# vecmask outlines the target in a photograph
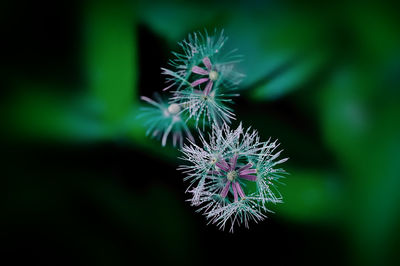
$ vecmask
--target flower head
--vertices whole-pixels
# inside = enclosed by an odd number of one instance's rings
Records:
[[[203,69],[198,66],[193,66],[192,68],[192,72],[203,76],[205,75],[208,77],[204,77],[197,80],[191,83],[191,86],[194,87],[208,81],[208,82],[204,90],[204,95],[207,96],[210,92],[212,90],[213,82],[217,80],[219,75],[217,71],[212,69],[214,68],[213,67],[209,58],[205,57],[202,61],[204,64],[206,68],[206,70]]]
[[[164,90],[174,87],[172,102],[179,103],[183,106],[183,111],[189,114],[188,119],[194,118],[197,127],[200,121],[204,126],[206,122],[210,124],[215,123],[220,125],[224,122],[230,122],[234,117],[232,110],[225,105],[232,103],[232,97],[239,95],[233,92],[244,76],[234,70],[234,64],[240,61],[240,56],[235,55],[235,50],[226,53],[223,48],[227,39],[222,32],[218,35],[215,30],[215,35],[209,36],[206,31],[204,35],[201,33],[196,33],[189,35],[187,39],[179,43],[183,51],[182,53],[173,52],[175,58],[169,61],[171,69],[162,68],[162,74],[166,75],[166,81],[167,85]]]
[[[236,153],[231,159],[229,165],[224,159],[220,159],[215,165],[221,170],[214,173],[224,179],[225,185],[221,192],[221,197],[225,199],[229,190],[232,189],[235,203],[238,199],[238,193],[241,198],[245,198],[245,195],[241,187],[240,183],[240,179],[255,181],[257,177],[251,174],[256,173],[256,169],[250,169],[253,165],[249,163],[237,169],[237,162],[238,156]]]
[[[236,130],[231,130],[225,123],[222,127],[214,126],[208,140],[201,136],[201,146],[191,143],[182,147],[183,159],[190,164],[179,167],[186,175],[185,180],[190,182],[187,192],[191,193],[191,204],[198,207],[199,212],[203,212],[209,221],[217,224],[220,228],[224,228],[226,224],[230,223],[230,231],[233,231],[235,224],[243,224],[248,227],[248,220],[260,221],[266,217],[265,212],[269,212],[266,204],[270,202],[277,203],[281,202],[281,196],[276,189],[276,185],[286,172],[282,169],[275,169],[276,165],[288,159],[284,159],[274,162],[281,152],[273,154],[278,145],[272,141],[260,142],[257,131],[244,130],[240,124]]]
[[[146,119],[144,123],[148,128],[146,134],[147,135],[152,135],[152,137],[161,138],[162,146],[165,146],[169,135],[173,136],[172,137],[172,141],[174,146],[178,144],[181,146],[183,145],[184,136],[185,136],[193,141],[194,139],[192,135],[181,114],[181,108],[179,104],[175,103],[169,104],[163,100],[160,96],[156,95],[157,102],[145,96],[142,96],[141,99],[152,106],[143,107],[140,117]]]

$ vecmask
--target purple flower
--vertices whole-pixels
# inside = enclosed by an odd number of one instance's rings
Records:
[[[255,169],[250,169],[253,165],[249,163],[240,168],[236,170],[238,155],[234,155],[231,159],[229,164],[223,159],[219,160],[216,164],[216,166],[226,173],[226,178],[227,182],[221,192],[221,195],[224,199],[226,196],[231,187],[232,187],[235,203],[238,199],[238,194],[241,198],[245,198],[245,195],[238,181],[238,178],[244,179],[252,181],[256,181],[257,177],[249,174],[254,174],[258,171]],[[220,172],[220,175],[224,175],[224,174]]]
[[[191,83],[191,86],[194,87],[203,83],[208,82],[203,92],[206,97],[210,92],[213,86],[214,80],[215,82],[218,78],[218,74],[219,73],[214,70],[210,60],[208,57],[204,57],[203,60],[202,60],[206,68],[206,70],[202,68],[197,66],[193,66],[192,71],[194,73],[201,75],[208,75],[208,77],[201,78]]]

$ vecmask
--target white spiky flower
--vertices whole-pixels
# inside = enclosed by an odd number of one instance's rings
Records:
[[[287,158],[276,161],[282,151],[274,153],[278,145],[276,141],[272,142],[269,140],[265,142],[260,141],[257,131],[249,129],[244,130],[241,123],[237,129],[231,130],[226,123],[221,127],[214,125],[208,141],[201,135],[201,146],[197,145],[192,142],[188,145],[184,145],[182,149],[183,155],[182,159],[188,162],[188,165],[182,165],[179,169],[186,174],[185,180],[190,182],[187,191],[193,196],[189,200],[193,206],[197,206],[199,212],[203,212],[209,222],[217,224],[223,230],[228,223],[232,233],[235,226],[243,224],[248,228],[248,221],[252,220],[257,222],[263,220],[266,216],[266,212],[270,211],[266,206],[268,202],[277,203],[282,202],[282,198],[276,186],[285,173],[283,169],[275,169],[276,165],[285,162]]]
[[[216,123],[220,125],[224,122],[229,122],[235,118],[233,111],[228,105],[233,103],[232,98],[239,95],[234,92],[244,76],[234,70],[234,65],[239,62],[241,57],[235,54],[236,50],[225,52],[224,46],[227,40],[222,30],[219,34],[215,29],[214,35],[208,35],[207,30],[204,34],[198,33],[189,34],[188,38],[179,43],[182,49],[181,53],[173,52],[174,58],[169,61],[170,69],[162,68],[162,74],[166,75],[166,82],[167,86],[164,90],[174,87],[173,96],[170,100],[174,103],[179,103],[188,114],[188,119],[194,119],[196,127],[201,123],[204,129],[205,123],[212,124]]]

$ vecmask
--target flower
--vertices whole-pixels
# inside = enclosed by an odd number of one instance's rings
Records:
[[[191,83],[191,86],[194,87],[208,81],[208,82],[204,90],[204,95],[207,96],[210,92],[212,90],[213,82],[217,80],[219,75],[217,71],[213,70],[211,62],[209,58],[208,57],[204,57],[202,61],[206,67],[207,70],[204,70],[204,69],[197,66],[193,66],[192,68],[192,72],[201,75],[208,75],[208,77],[206,78],[201,78]]]
[[[247,228],[249,220],[260,221],[266,218],[265,212],[271,212],[267,207],[267,203],[281,203],[282,199],[276,185],[286,172],[282,169],[275,169],[276,165],[284,162],[288,159],[275,160],[282,152],[273,153],[279,145],[269,140],[265,142],[260,141],[257,131],[249,129],[244,130],[241,124],[233,131],[229,127],[225,122],[221,127],[214,125],[207,141],[204,136],[200,134],[201,145],[197,145],[192,142],[184,145],[181,150],[183,154],[182,159],[188,163],[177,168],[187,176],[183,179],[190,182],[186,192],[191,194],[190,202],[194,206],[198,207],[198,211],[203,213],[210,222],[218,225],[221,230],[229,223],[231,233],[236,225],[244,224]]]
[[[226,105],[233,103],[232,98],[239,95],[234,92],[244,76],[234,70],[234,65],[240,61],[241,57],[235,54],[236,50],[225,52],[224,46],[227,39],[222,30],[219,34],[215,30],[215,34],[210,36],[207,32],[189,34],[188,38],[179,43],[183,51],[182,53],[173,52],[174,58],[169,61],[170,69],[166,68],[162,68],[162,72],[166,77],[166,86],[164,90],[174,88],[171,102],[180,104],[183,113],[188,113],[187,120],[194,119],[196,128],[202,123],[204,129],[206,123],[210,125],[215,123],[220,125],[225,122],[230,123],[235,117],[232,109]]]
[[[162,147],[166,145],[167,139],[170,134],[172,135],[172,141],[174,146],[178,144],[182,147],[185,134],[190,140],[195,141],[189,129],[181,115],[181,108],[179,104],[175,103],[169,104],[163,101],[159,95],[156,95],[157,101],[155,101],[145,96],[140,97],[142,100],[150,104],[151,106],[142,108],[141,118],[146,118],[144,124],[148,127],[146,135],[152,134],[152,137],[161,138]]]
[[[223,29],[218,36],[217,30],[215,30],[214,35],[209,35],[207,31],[203,33],[199,32],[195,32],[188,35],[188,38],[177,44],[182,48],[182,52],[173,52],[174,58],[169,60],[169,64],[172,68],[172,70],[166,68],[162,68],[162,74],[167,76],[166,81],[167,87],[163,88],[166,90],[176,85],[178,91],[180,89],[185,85],[189,86],[192,84],[188,80],[192,73],[193,66],[197,66],[207,57],[212,59],[216,59],[215,61],[222,65],[233,64],[239,62],[240,56],[234,54],[234,50],[225,54],[223,48],[228,38],[224,34]]]
[[[239,178],[252,181],[256,181],[257,176],[249,175],[256,173],[256,169],[250,169],[253,165],[249,163],[236,170],[237,161],[238,155],[234,155],[231,159],[229,164],[223,159],[219,160],[215,165],[227,174],[223,174],[219,171],[214,172],[223,178],[226,182],[224,187],[221,192],[221,197],[224,198],[227,196],[228,191],[232,188],[235,203],[238,199],[238,193],[242,199],[246,197],[240,185]]]

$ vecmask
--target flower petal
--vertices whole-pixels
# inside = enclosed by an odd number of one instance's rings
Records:
[[[240,170],[239,175],[244,174],[242,175],[253,174],[257,172],[257,170],[255,169],[249,169],[245,170],[241,171]]]
[[[240,182],[235,182],[236,189],[238,193],[241,198],[245,198],[245,195],[239,183]]]
[[[199,79],[195,81],[192,83],[191,84],[192,87],[194,87],[205,82],[209,80],[208,78],[203,78]]]
[[[239,169],[238,171],[239,173],[243,171],[252,167],[254,165],[250,163],[247,164]]]
[[[245,179],[251,181],[256,181],[257,177],[258,176],[248,175],[239,175],[240,178]]]
[[[204,64],[208,70],[211,70],[212,66],[212,65],[209,58],[208,57],[204,57],[206,58],[202,58],[204,59],[202,60]]]
[[[229,167],[226,163],[225,161],[218,161],[215,165],[224,171],[227,172],[229,171]]]
[[[206,86],[204,90],[204,95],[205,95],[207,96],[210,92],[212,88],[213,84],[213,81],[211,80],[210,79]]]
[[[155,101],[150,98],[145,96],[141,96],[140,99],[147,102],[148,103],[156,107],[162,108],[161,107],[161,105]]]
[[[192,72],[197,74],[204,75],[208,75],[208,71],[204,70],[204,69],[197,66],[193,66],[192,68]]]
[[[237,190],[236,187],[236,183],[238,182],[236,182],[232,184],[232,187],[234,195],[234,202],[237,202],[238,198]]]
[[[233,170],[231,171],[235,170],[237,162],[238,154],[236,154],[231,158],[230,163],[230,170]]]
[[[179,134],[177,133],[173,133],[173,146],[176,146],[177,141]]]
[[[230,187],[231,182],[229,180],[225,185],[225,186],[221,192],[221,197],[225,198],[226,197]]]
[[[163,88],[163,92],[164,91],[169,89],[176,84],[173,83],[167,86],[168,87]]]
[[[172,129],[172,128],[174,124],[175,123],[171,123],[168,127],[164,132],[162,139],[162,146],[164,147],[166,144],[167,138]]]
[[[224,167],[229,169],[229,166],[227,162],[220,156],[219,155],[219,159],[218,162],[222,163]]]

